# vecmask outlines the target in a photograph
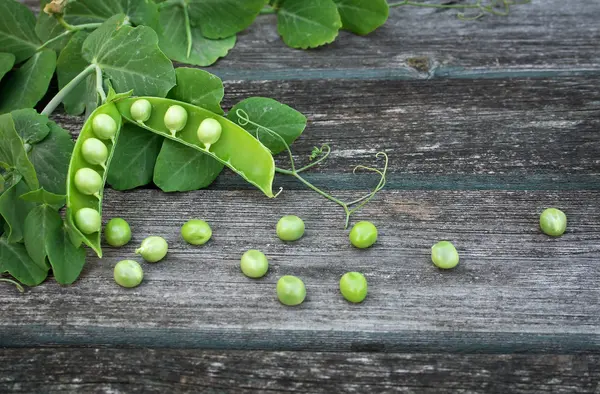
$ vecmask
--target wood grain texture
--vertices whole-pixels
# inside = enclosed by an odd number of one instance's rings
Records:
[[[105,248],[105,258],[98,260],[91,256],[79,282],[69,287],[61,287],[51,280],[20,295],[12,287],[1,286],[0,297],[7,301],[0,324],[0,346],[26,346],[34,344],[119,345],[174,347],[273,349],[501,352],[600,351],[600,291],[597,285],[600,269],[597,260],[600,229],[599,192],[385,191],[355,219],[370,219],[379,226],[378,244],[367,250],[353,249],[348,240],[341,209],[310,191],[285,192],[275,200],[266,199],[257,191],[207,191],[167,194],[152,189],[121,193],[108,190],[104,201],[104,219],[121,216],[131,224],[134,235],[131,244],[119,249]],[[111,271],[118,260],[135,257],[132,250],[148,235],[163,235],[171,245],[167,259],[157,264],[144,264],[145,282],[139,287],[128,291],[115,285]],[[295,309],[279,305],[274,291],[277,278],[286,274],[297,275],[305,281],[308,294],[306,302]],[[350,305],[339,295],[338,280],[344,272],[354,270],[364,272],[370,284],[370,295],[362,305]],[[538,214],[548,205],[564,209],[569,218],[569,230],[562,238],[552,239],[538,231]],[[430,245],[441,239],[453,240],[462,257],[457,269],[443,273],[430,263]],[[204,248],[185,245],[178,232],[187,219],[201,217],[213,226],[213,239]],[[267,277],[256,281],[244,277],[238,268],[241,254],[251,248],[261,249],[271,261]],[[285,214],[297,214],[305,219],[307,234],[297,243],[282,243],[273,231],[278,218]]]
[[[276,16],[260,16],[249,29],[239,35],[236,46],[227,57],[219,61],[211,70],[227,79],[258,79],[375,78],[402,79],[446,77],[466,78],[493,77],[514,75],[583,74],[600,72],[600,31],[597,27],[600,2],[587,0],[533,0],[529,5],[515,6],[508,17],[486,17],[478,21],[465,22],[458,19],[454,10],[443,11],[425,8],[405,7],[392,9],[387,24],[373,33],[363,37],[343,31],[333,44],[310,51],[303,51],[286,47],[276,31]],[[23,0],[37,11],[39,0]],[[475,1],[463,1],[471,5]]]
[[[190,392],[215,393],[297,392],[302,393],[368,393],[532,393],[548,392],[569,394],[598,392],[600,378],[600,357],[592,355],[486,355],[334,353],[238,351],[207,351],[155,349],[51,348],[47,349],[14,349],[0,350],[0,390],[4,392],[21,393],[39,392],[50,393],[78,392],[95,393],[125,392],[130,393],[186,393]]]

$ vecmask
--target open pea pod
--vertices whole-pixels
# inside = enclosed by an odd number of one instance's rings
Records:
[[[97,108],[91,115],[83,126],[76,142],[70,162],[67,180],[66,220],[69,226],[71,241],[77,246],[82,242],[92,248],[98,256],[102,258],[101,241],[101,224],[102,198],[108,170],[122,123],[122,118],[114,103],[107,103]]]
[[[269,150],[240,126],[223,117],[202,108],[186,103],[169,99],[149,97],[127,98],[116,103],[118,109],[123,117],[128,121],[134,123],[147,130],[188,146],[212,157],[227,166],[246,180],[258,188],[269,197],[274,197],[272,187],[275,171],[275,165],[274,160]],[[222,129],[219,139],[208,147],[203,144],[198,137],[197,132],[202,121],[209,118],[218,121]],[[178,106],[184,109],[186,113],[179,111],[178,115],[188,116],[182,129],[175,131],[169,129],[165,124],[165,116],[171,106]],[[131,112],[132,105],[139,100],[147,100],[151,105],[150,113],[146,114],[144,121],[136,121]]]

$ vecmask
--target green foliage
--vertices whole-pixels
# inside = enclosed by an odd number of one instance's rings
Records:
[[[387,21],[389,13],[389,8],[386,0],[332,0],[336,3],[342,22],[342,28],[350,31],[356,34],[363,35],[369,34],[381,26]]]
[[[24,144],[34,144],[42,141],[50,132],[50,128],[47,126],[49,121],[47,116],[38,114],[34,109],[28,108],[17,110],[11,112],[15,127],[16,130]]]
[[[37,189],[39,185],[38,179],[33,165],[27,156],[23,142],[16,131],[13,119],[10,114],[0,115],[0,166],[5,168],[8,171],[14,171],[21,176],[30,188]]]
[[[16,63],[20,63],[33,55],[41,43],[35,32],[36,19],[34,14],[25,5],[13,0],[0,0],[0,14],[2,17],[2,23],[0,23],[0,46],[3,52],[12,53],[15,57]]]
[[[333,0],[285,0],[281,3],[281,7],[278,11],[278,31],[287,45],[296,48],[306,49],[321,46],[333,42],[337,36],[342,24],[340,16],[336,6]]]
[[[4,76],[11,70],[15,62],[15,56],[11,53],[0,53],[0,82]]]

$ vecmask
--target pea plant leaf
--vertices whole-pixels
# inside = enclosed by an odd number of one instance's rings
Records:
[[[30,202],[47,205],[55,210],[59,210],[66,202],[66,196],[53,193],[47,191],[43,188],[41,188],[36,190],[28,192],[20,196],[20,199]]]
[[[15,62],[15,56],[11,53],[0,53],[0,79],[1,81],[5,74],[9,72],[12,68]]]
[[[57,211],[47,205],[39,205],[30,211],[25,220],[24,231],[24,244],[27,251],[32,260],[40,267],[46,266],[47,248],[47,240],[50,233],[58,231],[62,227],[63,223],[61,216]]]
[[[107,180],[113,189],[118,190],[127,190],[146,185],[152,181],[154,170],[156,160],[161,149],[164,137],[153,133],[150,133],[131,123],[125,123],[121,131],[120,139],[113,154]]]
[[[342,22],[342,28],[353,32],[360,35],[365,35],[372,32],[381,26],[387,21],[389,14],[389,8],[387,0],[332,0],[336,3]]]
[[[0,268],[3,272],[7,272],[20,282],[29,286],[36,286],[43,282],[46,278],[48,273],[48,269],[35,263],[28,254],[24,245],[19,243],[10,243],[6,237],[2,236],[0,239],[0,260],[3,264]]]
[[[85,263],[86,252],[83,247],[75,247],[71,241],[69,232],[65,226],[61,225],[57,230],[48,233],[45,243],[49,261],[52,267],[53,273],[55,278],[58,283],[66,285],[71,284],[79,277]]]
[[[216,62],[220,57],[226,56],[229,50],[235,46],[236,38],[234,35],[223,39],[209,39],[204,37],[201,32],[200,28],[191,26],[189,19],[186,18],[183,7],[177,6],[170,6],[162,9],[160,13],[160,24],[162,28],[159,41],[160,47],[163,51],[170,59],[181,62],[201,66],[209,66]],[[188,38],[186,31],[187,27],[191,30]],[[188,57],[188,44],[190,51]]]
[[[74,145],[73,141],[70,134],[52,121],[47,123],[50,130],[49,134],[41,141],[33,145],[28,154],[29,159],[35,169],[39,181],[39,185],[49,192],[61,195],[66,195],[66,179],[70,160]],[[32,187],[35,191],[38,187]]]
[[[36,19],[33,13],[24,5],[14,0],[2,0],[0,3],[0,46],[3,52],[12,53],[16,59],[16,63],[20,63],[33,55],[41,43],[35,32]]]
[[[173,99],[189,103],[206,109],[220,115],[224,113],[221,107],[221,102],[224,96],[224,87],[221,79],[215,75],[200,69],[180,67],[176,69],[176,79],[177,83],[168,94],[167,97]]]
[[[196,150],[174,141],[169,140],[165,140],[163,144],[154,169],[154,182],[159,188],[165,192],[188,191],[204,188],[210,185],[220,173],[223,169],[224,165],[208,155],[201,154]]]
[[[38,114],[34,109],[28,108],[12,111],[11,113],[15,126],[17,132],[25,144],[34,144],[41,141],[50,133],[50,129],[47,124],[49,121],[47,116]]]
[[[0,97],[0,113],[9,112],[15,109],[26,108],[35,106],[39,100],[43,97],[48,89],[50,81],[54,73],[56,66],[56,53],[51,50],[43,50],[36,53],[23,64],[20,68],[13,72],[3,85],[2,94]]]
[[[188,0],[190,17],[192,25],[199,26],[203,36],[212,39],[216,39],[229,37],[249,27],[266,4],[268,0]]]
[[[27,184],[32,189],[37,189],[39,184],[34,167],[31,161],[29,160],[22,141],[17,133],[11,114],[0,115],[0,162],[6,169],[14,169],[17,173],[21,175]]]
[[[233,107],[229,112],[227,117],[236,124],[240,124],[239,119],[238,110],[243,110],[253,122],[270,129],[282,137],[289,146],[300,136],[306,127],[307,119],[303,114],[288,106],[270,98],[256,97],[251,97],[240,102]],[[286,147],[280,139],[263,130],[249,123],[242,127],[255,137],[275,154],[282,152]]]
[[[7,234],[6,235],[9,242],[19,242],[23,239],[23,235],[25,223],[25,219],[30,211],[34,208],[36,204],[25,201],[18,197],[30,191],[22,179],[8,188],[0,197],[0,214],[4,219],[6,223],[5,229]]]
[[[333,0],[284,0],[281,4],[277,14],[278,31],[287,45],[296,48],[306,49],[321,46],[333,42],[337,36],[342,24],[339,12]]]

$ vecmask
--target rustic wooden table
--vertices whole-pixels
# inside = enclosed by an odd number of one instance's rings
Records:
[[[381,231],[378,243],[367,251],[350,247],[340,208],[291,180],[278,177],[275,185],[285,187],[279,198],[271,201],[230,172],[223,174],[209,190],[168,195],[153,189],[106,193],[104,218],[119,216],[129,221],[134,229],[133,241],[123,249],[107,249],[102,261],[91,256],[79,282],[62,288],[52,280],[21,295],[10,286],[0,286],[1,307],[0,341],[0,392],[252,392],[256,391],[347,392],[600,392],[600,99],[600,2],[593,0],[534,0],[531,5],[516,7],[508,18],[490,17],[474,22],[459,21],[452,11],[410,8],[394,9],[386,26],[365,38],[345,33],[333,45],[306,52],[286,48],[278,37],[273,17],[266,16],[239,37],[237,47],[210,70],[226,80],[225,108],[250,95],[271,96],[306,113],[310,126],[295,146],[299,160],[305,159],[314,145],[329,142],[335,150],[328,162],[311,171],[308,178],[344,197],[364,192],[374,179],[351,174],[353,165],[373,163],[376,151],[388,152],[391,168],[388,185],[355,219],[371,219]],[[172,244],[167,260],[147,267],[144,285],[126,292],[112,282],[114,262],[132,254],[136,244],[149,234],[164,235]],[[276,301],[275,282],[283,274],[299,275],[307,284],[308,300],[298,308],[285,308]],[[371,293],[362,305],[349,305],[336,290],[340,275],[350,269],[365,272]],[[212,224],[215,238],[204,248],[189,247],[179,237],[180,224],[192,217],[202,217]],[[248,280],[239,273],[239,257],[248,248],[260,248],[271,258],[271,270],[263,280]],[[549,206],[561,207],[569,217],[568,233],[555,240],[541,234],[537,226],[540,210]],[[461,253],[461,265],[449,272],[441,272],[430,263],[430,246],[439,239],[452,239]],[[306,219],[307,235],[292,245],[277,240],[273,227],[280,216],[294,213]],[[75,132],[82,124],[81,118],[56,116],[62,125]]]

